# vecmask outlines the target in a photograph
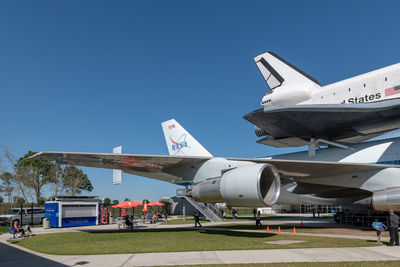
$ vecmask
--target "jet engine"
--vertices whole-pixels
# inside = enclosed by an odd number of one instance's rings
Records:
[[[254,126],[254,131],[257,137],[262,137],[268,135],[268,132],[264,130],[257,126]]]
[[[374,192],[372,196],[354,203],[365,206],[372,207],[376,210],[379,211],[386,211],[391,210],[400,211],[400,188],[390,188],[392,189],[388,189],[380,191]]]
[[[221,177],[206,180],[194,186],[192,192],[192,196],[196,201],[203,202],[210,202],[214,203],[219,202],[225,202],[230,206],[250,207],[271,206],[277,201],[280,193],[280,177],[278,171],[272,165],[266,164],[247,164],[224,172]]]

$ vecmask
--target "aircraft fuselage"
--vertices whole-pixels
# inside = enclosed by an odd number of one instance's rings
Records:
[[[261,105],[267,107],[283,105],[298,105],[321,104],[344,104],[367,103],[375,102],[392,99],[400,97],[400,63],[373,71],[338,82],[321,87],[317,85],[303,84],[297,84],[283,85],[275,89],[272,93],[268,93],[262,98]]]

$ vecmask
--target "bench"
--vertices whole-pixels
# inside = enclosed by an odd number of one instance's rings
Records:
[[[22,232],[18,232],[13,229],[14,228],[8,227],[10,228],[6,228],[6,231],[13,235],[13,239],[16,239],[16,237],[21,238],[23,237]]]
[[[133,230],[134,226],[136,226],[138,224],[138,220],[136,219],[130,220],[131,224],[132,225],[127,225],[126,223],[126,219],[122,217],[121,217],[117,219],[119,220],[117,222],[118,226],[118,229],[129,229]]]

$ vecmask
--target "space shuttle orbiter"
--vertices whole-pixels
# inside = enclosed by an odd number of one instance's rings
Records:
[[[262,108],[245,115],[244,118],[254,124],[256,135],[262,138],[256,142],[277,147],[287,147],[309,145],[311,140],[319,139],[342,144],[357,143],[396,129],[400,129],[400,64],[396,64],[347,79],[331,84],[323,86],[314,78],[272,52],[266,52],[254,58],[255,62],[271,91],[266,93],[261,101]]]

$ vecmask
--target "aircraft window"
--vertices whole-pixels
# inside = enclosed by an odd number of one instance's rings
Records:
[[[349,93],[351,90],[351,88],[348,88]]]
[[[332,94],[335,95],[335,93]]]
[[[387,81],[387,77],[385,77],[385,81]]]
[[[364,87],[366,87],[366,84],[364,82]]]
[[[323,99],[323,96],[321,96],[321,99]]]

